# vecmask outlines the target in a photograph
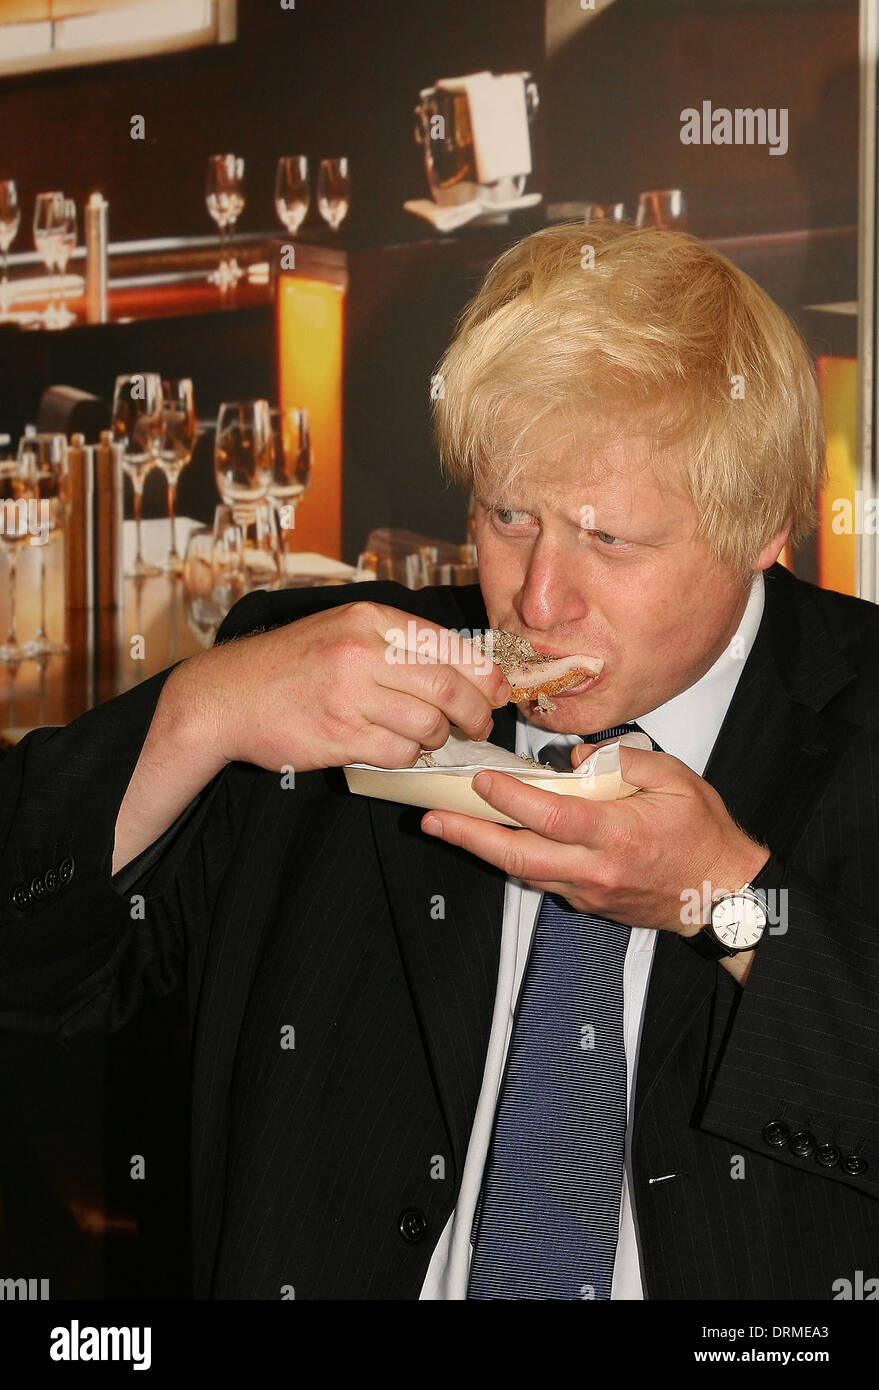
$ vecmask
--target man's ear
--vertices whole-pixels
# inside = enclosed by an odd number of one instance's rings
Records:
[[[778,531],[764,547],[754,563],[754,571],[764,571],[776,562],[788,540],[791,528],[787,523],[782,529]]]

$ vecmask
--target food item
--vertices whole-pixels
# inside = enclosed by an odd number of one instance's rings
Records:
[[[501,667],[511,687],[511,699],[514,704],[536,699],[540,711],[551,711],[557,707],[547,697],[578,685],[590,676],[599,676],[604,664],[603,660],[582,654],[574,654],[559,658],[544,655],[535,651],[529,640],[504,630],[489,629],[485,636],[475,636],[472,640],[474,646]]]
[[[415,766],[439,768],[445,766],[436,759],[428,750],[422,749]],[[533,759],[527,754],[521,753],[516,756],[528,767],[539,770],[553,770],[552,765],[538,762]]]

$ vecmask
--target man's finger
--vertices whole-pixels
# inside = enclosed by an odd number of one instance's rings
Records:
[[[685,779],[685,764],[665,753],[635,748],[620,743],[619,752],[621,772],[624,780],[645,790],[673,789]],[[575,769],[603,744],[580,744],[571,749],[572,764]]]
[[[474,854],[513,877],[528,881],[576,882],[583,869],[582,856],[577,861],[577,851],[547,839],[526,829],[513,829],[460,813],[431,811],[421,820],[422,829],[429,833],[437,833],[429,828],[429,822],[440,822],[441,838],[446,842]]]
[[[489,773],[481,772],[474,777],[471,784],[476,792],[492,806],[541,836],[562,843],[597,849],[606,846],[609,810],[606,804],[593,802],[573,794],[560,795],[538,788],[511,775],[493,771]]]

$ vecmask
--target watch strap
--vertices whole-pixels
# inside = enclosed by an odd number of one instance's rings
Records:
[[[785,871],[785,865],[769,850],[769,857],[766,863],[748,884],[738,891],[743,893],[752,892],[759,896],[766,906],[768,919],[769,913],[768,893],[778,890],[781,886]],[[730,950],[721,943],[715,935],[709,921],[698,933],[680,938],[689,946],[700,955],[707,959],[716,960],[734,956],[741,953]],[[751,949],[757,949],[759,942]]]
[[[768,891],[777,891],[781,887],[785,872],[785,866],[780,859],[770,851],[768,860],[746,887],[747,888],[758,893],[764,894]]]
[[[709,960],[719,960],[732,954],[719,941],[710,930],[710,926],[702,927],[696,934],[680,937],[684,942],[700,955]]]

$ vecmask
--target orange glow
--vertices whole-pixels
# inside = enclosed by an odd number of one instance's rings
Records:
[[[824,411],[828,480],[826,489],[819,499],[819,526],[817,538],[819,584],[825,588],[853,595],[856,591],[856,558],[857,538],[856,534],[839,534],[832,529],[832,523],[840,514],[839,506],[834,511],[833,504],[845,498],[850,504],[854,516],[857,475],[857,359],[823,357],[818,360],[818,375]]]
[[[279,403],[282,408],[304,408],[308,411],[312,452],[312,482],[296,512],[295,530],[287,536],[289,551],[314,551],[341,560],[343,365],[344,290],[331,283],[291,275],[278,279],[278,329]]]

